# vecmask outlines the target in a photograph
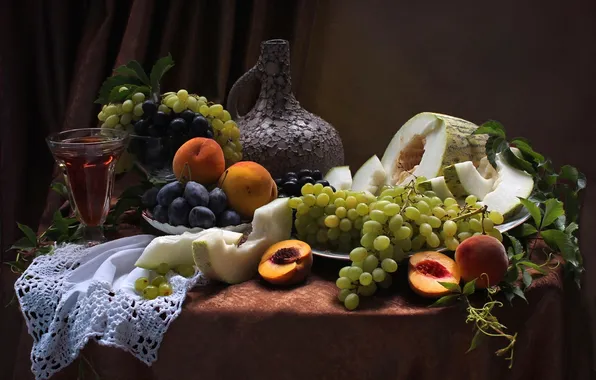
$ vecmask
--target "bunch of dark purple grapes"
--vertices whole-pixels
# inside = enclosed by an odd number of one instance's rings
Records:
[[[279,197],[301,196],[301,188],[307,183],[316,184],[314,183],[319,183],[325,186],[330,186],[328,181],[327,181],[322,178],[322,174],[319,170],[302,169],[298,173],[292,172],[288,172],[281,178],[274,179],[278,189]]]

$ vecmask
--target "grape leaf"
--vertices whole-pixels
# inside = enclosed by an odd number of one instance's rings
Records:
[[[60,182],[55,182],[51,184],[51,189],[57,193],[61,196],[66,199],[68,199],[68,191],[66,185]]]
[[[522,265],[531,268],[537,271],[542,274],[546,274],[546,273],[543,268],[542,268],[538,265],[530,261],[525,260],[523,261],[519,261],[519,262],[515,264],[519,266]]]
[[[536,173],[531,163],[522,158],[517,157],[510,148],[502,150],[503,155],[508,163],[514,167],[518,169],[523,170],[530,174],[534,175]]]
[[[540,228],[546,227],[550,225],[559,217],[564,215],[563,203],[556,199],[552,198],[545,201],[545,211],[543,219]]]
[[[467,353],[473,351],[482,341],[485,336],[485,334],[483,334],[481,330],[477,329],[475,334],[471,342],[470,346],[466,352]]]
[[[457,284],[449,282],[442,282],[438,281],[439,284],[441,285],[445,288],[453,292],[461,293],[461,287]]]
[[[540,226],[541,224],[542,217],[540,208],[534,203],[527,199],[522,198],[518,197],[523,206],[528,210],[534,221],[535,225],[536,226]]]
[[[575,254],[579,251],[574,243],[570,240],[570,236],[567,234],[565,232],[553,229],[548,229],[550,230],[541,231],[541,235],[550,248],[560,251],[564,259],[574,265],[579,265],[578,260]]]
[[[476,279],[473,280],[468,282],[464,285],[463,292],[463,294],[468,295],[470,295],[474,293],[475,289],[475,285]]]
[[[536,228],[532,225],[528,223],[523,223],[521,227],[521,236],[524,237],[532,235],[538,232]]]
[[[122,102],[127,99],[130,99],[134,93],[142,92],[146,95],[150,95],[150,88],[146,86],[128,85],[115,86],[110,93],[109,98],[109,102],[115,103]]]
[[[120,76],[118,75],[109,77],[105,80],[100,88],[98,97],[95,103],[104,105],[110,102],[109,98],[110,94],[114,87],[119,86],[126,85],[127,87],[135,85],[139,86],[142,85],[141,81],[134,77],[124,76]]]
[[[512,289],[513,294],[526,301],[527,304],[528,302],[528,301],[525,296],[524,292],[517,286],[513,286]]]
[[[517,266],[513,265],[511,265],[508,269],[504,278],[503,281],[510,284],[514,283],[518,279],[519,275],[519,270]]]
[[[585,188],[586,184],[586,179],[584,174],[579,172],[576,168],[570,165],[565,165],[561,167],[559,177],[563,180],[569,181],[573,186],[575,190],[581,190]]]
[[[521,244],[518,239],[514,237],[507,233],[504,233],[512,244],[514,254],[517,254],[522,253],[523,249],[522,245]]]
[[[502,124],[496,121],[490,120],[483,124],[473,132],[474,135],[483,134],[488,134],[489,136],[493,136],[500,137],[504,139],[506,138],[505,130]]]
[[[553,226],[554,228],[559,230],[564,231],[566,227],[566,218],[565,214],[563,214],[554,221]]]
[[[569,234],[567,235],[572,235],[579,227],[577,223],[573,222],[569,224],[565,230],[565,233]]]
[[[57,210],[53,215],[53,219],[52,219],[54,226],[55,226],[62,237],[68,237],[68,224],[67,224],[59,210]]]
[[[432,307],[443,306],[448,304],[455,300],[455,299],[460,296],[457,294],[449,294],[451,295],[447,295],[440,298],[432,304],[427,307]]]
[[[522,279],[524,284],[526,288],[530,286],[532,282],[532,277],[529,272],[524,269],[522,269]]]
[[[9,249],[10,250],[14,249],[19,250],[28,250],[34,248],[35,248],[35,244],[30,241],[27,237],[22,237],[13,244]]]
[[[153,94],[160,94],[160,83],[161,79],[166,72],[174,66],[174,62],[171,55],[168,52],[168,56],[160,58],[155,64],[152,69],[150,75],[151,89]]]
[[[487,156],[487,158],[493,167],[495,168],[497,167],[496,162],[496,155],[502,151],[502,150],[508,146],[506,141],[503,137],[495,136],[494,135],[489,137],[485,145],[485,149]]]
[[[120,66],[114,70],[115,73],[120,75],[127,76],[135,77],[139,79],[142,83],[148,86],[151,86],[150,80],[139,62],[135,60],[133,60],[124,65]]]
[[[517,148],[525,155],[532,157],[534,161],[538,164],[545,161],[544,156],[539,153],[535,152],[526,139],[518,137],[510,141],[510,145]]]
[[[37,245],[37,236],[33,230],[28,226],[21,224],[17,222],[17,225],[19,229],[23,232],[25,236],[34,246]]]

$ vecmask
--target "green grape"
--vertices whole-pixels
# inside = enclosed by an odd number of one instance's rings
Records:
[[[142,116],[143,114],[142,104],[138,104],[134,106],[133,110],[133,114],[136,116]]]
[[[358,203],[356,197],[352,196],[349,196],[345,199],[346,203],[346,207],[350,209],[352,209],[356,208]]]
[[[163,276],[167,274],[170,270],[170,267],[167,263],[163,262],[157,266],[156,271],[159,274]]]
[[[358,293],[362,296],[368,297],[374,295],[377,289],[377,285],[374,281],[369,284],[370,285],[363,286],[359,286],[358,289]]]
[[[350,234],[344,231],[343,230],[340,234],[339,239],[340,243],[343,243],[349,245],[351,242],[352,238]],[[347,251],[351,251],[351,247],[348,247]]]
[[[132,101],[135,103],[140,103],[144,101],[145,99],[145,94],[143,93],[138,92],[132,95]]]
[[[235,141],[239,140],[240,136],[240,131],[236,124],[234,122],[234,126],[230,128],[230,137]],[[238,151],[240,151],[242,150],[242,146],[238,144],[236,144]],[[225,125],[227,124],[231,121],[229,121],[224,124]]]
[[[371,220],[369,215],[366,215],[362,217],[363,223],[365,223],[367,221]]]
[[[396,261],[390,258],[385,258],[381,263],[381,267],[385,272],[390,273],[396,272],[398,268],[398,265]]]
[[[378,234],[380,233],[382,229],[382,225],[378,222],[373,220],[369,220],[363,224],[363,230],[362,228],[363,233],[367,233],[372,232]]]
[[[134,284],[134,288],[137,292],[141,292],[149,285],[149,281],[147,277],[141,277],[136,279]]]
[[[303,202],[310,207],[315,205],[316,203],[316,197],[312,194],[307,194],[303,196]]]
[[[413,232],[411,227],[406,226],[402,226],[395,232],[394,236],[399,240],[406,239],[411,237]]]
[[[119,117],[116,115],[111,115],[109,116],[108,116],[105,122],[106,126],[110,128],[114,128],[119,122]]]
[[[100,112],[99,112],[97,116],[98,120],[103,122],[107,119],[108,115],[107,115],[102,111]]]
[[[356,220],[359,216],[356,210],[352,208],[347,210],[347,217],[352,221]]]
[[[488,217],[493,223],[498,225],[503,223],[504,221],[504,217],[497,211],[490,211]]]
[[[405,259],[406,255],[406,254],[402,248],[398,245],[395,245],[393,249],[393,259],[397,262],[401,261],[401,260]]]
[[[482,220],[482,224],[484,228],[484,231],[488,233],[494,229],[494,223],[491,219],[487,218],[485,218]]]
[[[422,214],[419,219],[415,221],[415,224],[419,226],[424,223],[428,223],[429,219],[429,216],[424,214]]]
[[[440,228],[442,223],[440,219],[435,216],[430,216],[429,218],[428,216],[428,221],[427,223],[433,228]]]
[[[187,100],[189,95],[187,90],[183,89],[180,89],[176,94],[178,98],[182,101],[186,101]]]
[[[340,302],[344,302],[347,296],[353,293],[352,292],[350,289],[342,289],[339,291],[338,298]]]
[[[195,270],[193,265],[181,265],[176,268],[177,273],[184,277],[188,277],[187,278],[192,276],[195,274]]]
[[[493,228],[493,229],[487,232],[488,235],[493,237],[500,241],[501,243],[503,240],[503,238],[501,232],[498,230]]]
[[[310,216],[315,219],[319,218],[319,217],[323,216],[324,212],[325,211],[321,208],[317,207],[313,207],[309,209],[309,216]]]
[[[122,115],[121,115],[120,119],[120,123],[123,125],[128,125],[131,123],[133,115],[130,113],[126,113]]]
[[[342,220],[341,218],[339,225],[339,229],[344,232],[348,232],[352,227],[352,223],[349,219],[345,218],[343,218]]]
[[[455,221],[447,220],[443,225],[443,231],[445,232],[446,236],[454,236],[457,232],[457,223],[453,222]]]
[[[308,224],[306,228],[306,232],[309,234],[311,234],[315,235],[319,229],[318,224],[315,222],[311,222],[313,223]]]
[[[476,232],[471,236],[474,236],[483,235],[482,232]]]
[[[422,236],[423,235],[428,238],[433,232],[433,230],[429,223],[422,223],[419,228],[419,232]]]
[[[380,287],[384,289],[388,289],[392,284],[393,281],[392,276],[388,275],[386,275],[383,281],[379,282],[378,285]]]
[[[407,218],[414,221],[419,219],[421,215],[419,210],[417,208],[410,206],[408,207],[406,207],[405,212],[406,213],[404,213]]]
[[[386,272],[381,268],[375,268],[372,272],[372,276],[374,281],[377,282],[381,282],[385,279],[386,275]]]
[[[344,302],[344,306],[349,310],[353,310],[357,308],[359,304],[359,297],[356,293],[351,293],[345,298]]]
[[[223,106],[220,104],[214,104],[209,107],[209,115],[215,117],[215,118],[219,118],[223,116]]]
[[[335,199],[342,198],[340,199],[345,199],[347,196],[346,192],[343,190],[339,190],[334,193]]]
[[[362,269],[366,272],[372,273],[374,269],[378,267],[379,263],[378,259],[375,255],[371,254],[364,259]]]
[[[467,232],[470,230],[470,226],[469,222],[463,221],[459,221],[457,226],[457,230],[460,232]]]
[[[357,281],[363,272],[362,268],[358,267],[350,267],[350,269],[348,271],[348,278],[353,281]]]
[[[393,256],[394,251],[394,247],[391,243],[386,249],[380,251],[379,254],[379,258],[381,261],[388,258],[392,258]]]
[[[338,227],[340,223],[340,220],[338,216],[334,215],[327,215],[325,219],[325,226],[329,227],[330,228]]]
[[[121,124],[116,124],[114,127],[115,130],[119,130],[121,131],[125,129],[123,125]]]
[[[387,215],[384,214],[383,211],[377,210],[372,210],[369,215],[371,219],[378,222],[382,224],[386,223],[388,218]]]
[[[325,186],[322,191],[322,193],[327,194],[330,198],[332,197],[334,193],[332,188],[329,186]]]
[[[367,249],[372,249],[374,240],[376,238],[377,234],[373,233],[366,233],[361,237],[360,242],[361,246],[362,246]]]
[[[345,208],[345,200],[341,198],[336,198],[334,201],[334,205],[338,208],[343,207],[341,208]]]
[[[448,209],[447,214],[450,218],[454,218],[458,216],[458,212],[454,210],[449,210]]]
[[[388,224],[389,230],[395,233],[400,229],[403,224],[403,217],[399,214],[398,214],[391,217]]]
[[[436,248],[439,247],[440,243],[440,240],[437,234],[433,232],[433,233],[430,234],[426,239],[427,244],[432,248]]]
[[[323,185],[319,183],[315,183],[313,186],[313,193],[315,196],[320,194],[322,191],[324,187]]]
[[[395,243],[396,246],[400,248],[401,248],[402,251],[407,252],[411,251],[412,249],[412,242],[410,238],[406,238],[404,239],[396,240]]]
[[[157,287],[150,285],[149,285],[145,287],[142,292],[145,299],[151,300],[157,298],[159,294],[159,291]]]
[[[439,197],[435,196],[434,196],[430,198],[430,201],[429,206],[432,208],[442,205],[442,201]]]
[[[125,100],[122,104],[122,110],[124,113],[128,113],[132,112],[134,108],[134,104],[132,100],[128,99],[130,100]]]
[[[449,236],[446,235],[444,230],[442,230],[439,232],[439,236],[440,240],[444,241],[445,239],[449,237]]]
[[[362,230],[364,222],[363,223],[363,218],[359,216],[359,217],[354,220],[353,223],[353,227],[358,231]]]
[[[191,96],[186,99],[186,101],[188,109],[195,113],[198,112],[199,105],[197,99]],[[178,96],[179,98],[181,97],[179,96]]]
[[[211,126],[212,126],[214,130],[219,131],[223,131],[224,127],[224,123],[221,120],[217,119],[213,119],[211,122]],[[226,138],[227,140],[227,137]]]
[[[390,246],[390,238],[384,235],[380,235],[375,238],[373,242],[373,246],[375,250],[380,251],[384,250]]]
[[[368,206],[369,200],[366,194],[364,193],[356,193],[355,196],[358,202],[364,204]]]
[[[451,251],[455,251],[457,248],[459,244],[459,241],[455,238],[452,236],[445,238],[445,245],[447,249]]]
[[[117,109],[116,105],[110,104],[105,108],[106,109],[102,112],[106,115],[106,118],[112,115],[116,115],[117,113]]]
[[[335,215],[336,207],[334,204],[330,204],[326,206],[325,205],[324,211],[326,215]]]
[[[376,202],[373,208],[374,209],[381,211],[384,211],[384,209],[388,204],[389,206],[390,202],[385,200],[381,200]]]
[[[411,249],[415,251],[416,251],[420,250],[426,241],[426,237],[422,235],[417,235],[412,239],[411,244]]]
[[[417,176],[415,180],[415,184],[419,184],[428,180],[427,179],[425,176]]]
[[[186,109],[186,105],[183,101],[179,100],[177,101],[176,101],[172,107],[173,111],[177,113],[180,113]]]
[[[351,280],[347,277],[339,277],[336,281],[336,286],[340,289],[347,289],[351,288],[352,284]]]
[[[453,198],[451,197],[447,197],[443,202],[443,204],[447,207],[454,205],[457,205],[457,201]]]
[[[452,211],[458,212],[462,210],[460,209],[459,205],[451,205],[446,207],[447,212],[451,211],[449,210],[454,210]]]
[[[446,216],[447,214],[447,212],[442,208],[437,206],[432,209],[432,212],[434,216],[440,219]]]
[[[356,209],[357,213],[361,216],[367,215],[369,212],[369,208],[367,204],[363,203],[359,203],[356,207]]]
[[[461,241],[463,241],[472,236],[473,235],[469,232],[460,232],[458,235],[458,239]]]
[[[199,106],[199,112],[205,117],[207,117],[209,114],[209,106],[203,104]],[[170,107],[171,107],[173,106],[173,102],[172,105],[172,106],[168,103],[165,103]]]
[[[314,185],[309,183],[306,183],[301,189],[301,194],[304,196],[315,193],[314,192]]]
[[[355,261],[362,261],[367,257],[368,253],[366,249],[362,247],[355,247],[350,253],[350,260]]]
[[[475,209],[480,209],[484,207],[484,205],[482,203],[478,202],[472,207]]]
[[[356,266],[362,268],[363,266],[363,261],[354,261],[356,262],[352,262],[352,266]]]
[[[225,123],[226,122],[231,120],[231,116],[229,112],[228,111],[224,109],[222,113],[223,115],[222,114],[222,119]]]
[[[172,294],[173,292],[172,286],[168,283],[167,282],[159,285],[158,290],[158,294],[161,296],[168,296]]]
[[[391,204],[386,205],[383,210],[384,214],[388,216],[394,216],[398,214],[400,210],[400,206],[399,205],[394,203],[389,203]]]
[[[169,114],[171,111],[171,109],[164,104],[160,104],[158,107],[158,111],[165,112],[163,113]]]
[[[478,198],[474,195],[468,195],[465,199],[465,203],[470,206],[471,206],[475,205],[478,200]]]
[[[321,216],[317,218],[317,224],[321,227],[326,228],[325,223],[326,216],[325,215],[321,215]],[[325,232],[324,230],[325,234],[326,234],[326,229]],[[325,242],[327,239],[326,237]]]
[[[303,203],[299,205],[297,209],[297,215],[300,216],[305,215],[309,213],[310,206],[305,203]]]
[[[336,227],[332,228],[329,228],[329,230],[327,232],[328,239],[331,241],[335,241],[338,240],[341,233],[341,231]]]
[[[159,285],[167,281],[165,277],[160,275],[161,276],[157,276],[151,281],[151,285],[156,286],[154,287],[159,287]]]
[[[404,193],[405,191],[405,187],[400,185],[393,188],[394,193],[396,197]]]
[[[416,207],[420,212],[422,214],[427,215],[431,215],[431,209],[427,202],[426,202],[423,200],[416,203]]]
[[[373,280],[371,273],[367,272],[362,272],[359,278],[359,282],[360,284],[365,286],[370,284]]]
[[[302,204],[302,199],[299,197],[293,197],[288,200],[288,205],[293,209],[297,209],[300,204]]]
[[[340,218],[345,218],[347,214],[347,211],[345,207],[337,207],[335,214]]]
[[[481,222],[477,219],[473,218],[474,219],[470,219],[469,223],[470,227],[470,230],[474,232],[481,232],[482,230],[482,226]]]
[[[327,230],[323,228],[318,230],[316,235],[316,239],[318,243],[326,243],[328,240]]]

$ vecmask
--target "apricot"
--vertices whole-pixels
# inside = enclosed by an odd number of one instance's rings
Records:
[[[172,165],[174,174],[179,181],[183,178],[189,181],[194,181],[206,185],[214,183],[220,178],[225,169],[225,161],[223,151],[217,142],[212,139],[198,137],[189,140],[180,147],[175,154]]]
[[[242,216],[249,219],[253,217],[255,210],[267,204],[277,198],[278,194],[275,182],[268,171],[258,163],[250,161],[241,161],[231,166],[223,172],[218,182],[218,186],[223,190],[227,197],[230,207],[236,211]]]
[[[411,288],[414,292],[424,297],[431,298],[438,298],[451,292],[438,282],[447,282],[457,284],[460,282],[460,271],[455,261],[449,257],[439,252],[434,251],[418,252],[409,258],[408,281]]]
[[[285,240],[275,244],[266,250],[261,259],[258,269],[259,273],[265,281],[273,284],[282,285],[292,285],[302,281],[309,275],[313,261],[313,257],[311,247],[305,242],[298,240]]]
[[[509,263],[505,248],[499,240],[489,235],[477,235],[464,240],[457,248],[455,254],[455,261],[460,268],[461,276],[466,282],[476,279],[475,287],[482,289],[496,285],[502,280],[507,271]]]

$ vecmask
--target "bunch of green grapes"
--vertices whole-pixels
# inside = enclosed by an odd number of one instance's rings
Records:
[[[335,192],[330,188],[307,184],[302,189],[302,196],[290,199],[290,207],[296,209],[295,226],[299,237],[316,246],[337,247],[342,251],[350,252],[351,265],[341,269],[336,284],[340,290],[338,298],[348,309],[353,310],[359,305],[359,296],[372,296],[379,286],[385,288],[390,287],[392,280],[391,274],[397,270],[399,262],[407,257],[409,252],[425,248],[436,249],[441,246],[453,251],[464,240],[476,234],[488,234],[502,241],[502,235],[494,226],[503,223],[503,216],[494,211],[488,212],[475,196],[468,196],[461,205],[453,197],[442,200],[432,191],[420,192],[416,186],[427,179],[420,177],[406,186],[385,186],[377,198],[371,194],[340,191]]]
[[[130,133],[134,133],[134,128],[133,123],[141,118],[143,114],[142,104],[146,97],[144,93],[139,92],[132,95],[131,99],[128,99],[120,103],[110,103],[103,106],[101,111],[97,115],[98,120],[102,122],[101,128],[105,130],[113,129],[118,130],[125,130]],[[121,88],[120,91],[127,90],[126,88]]]
[[[157,268],[154,274],[150,272],[150,278],[146,277],[140,277],[135,280],[134,287],[137,292],[145,299],[154,299],[160,296],[168,296],[172,294],[173,290],[171,285],[167,280],[165,276],[170,270],[169,264],[161,263]],[[194,267],[189,265],[182,265],[175,269],[177,273],[185,277],[190,277],[194,275],[195,271]]]
[[[209,122],[213,130],[213,139],[217,141],[222,148],[227,166],[242,160],[242,146],[240,142],[240,131],[236,123],[232,119],[230,114],[222,105],[208,101],[206,97],[195,94],[190,94],[185,90],[179,90],[177,93],[171,92],[165,93],[162,97],[162,103],[159,107],[159,111],[163,107],[167,108],[178,114],[188,109],[193,112],[202,114]]]

